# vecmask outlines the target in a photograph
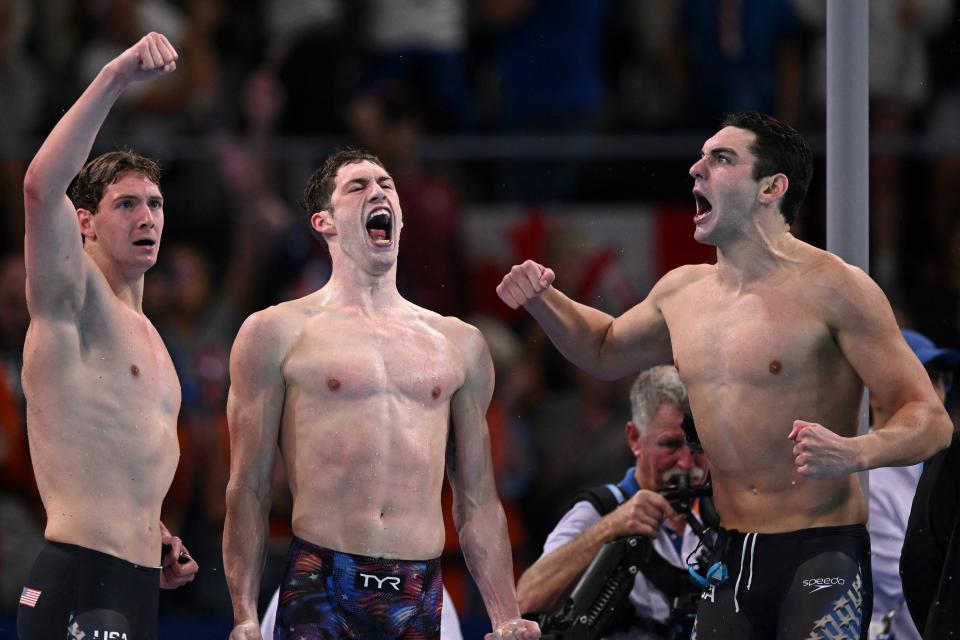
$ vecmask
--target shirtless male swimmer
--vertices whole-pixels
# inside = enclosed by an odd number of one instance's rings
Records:
[[[160,521],[162,503],[180,458],[176,427],[180,401],[180,384],[165,346],[142,310],[144,273],[155,264],[164,220],[157,164],[132,152],[109,152],[84,165],[99,130],[114,102],[130,84],[174,70],[177,54],[164,36],[152,32],[106,65],[49,134],[27,170],[24,186],[27,300],[32,321],[25,341],[22,380],[26,398],[29,442],[38,489],[47,514],[46,543],[33,566],[18,607],[18,635],[23,640],[107,637],[156,638],[158,588],[175,588],[192,580],[199,567]],[[158,567],[162,543],[171,547]],[[80,171],[69,199],[65,192]]]
[[[616,318],[571,300],[553,287],[554,272],[531,261],[513,267],[496,290],[509,307],[525,306],[566,358],[599,378],[616,378],[651,366],[675,362],[688,392],[699,435],[709,461],[715,500],[723,529],[715,552],[729,569],[729,579],[706,589],[701,600],[694,637],[748,639],[865,638],[871,601],[867,507],[854,471],[920,462],[949,444],[952,426],[923,369],[902,338],[887,300],[877,285],[861,271],[791,235],[788,228],[804,198],[813,171],[810,150],[796,131],[763,114],[741,113],[727,116],[720,131],[704,143],[700,159],[690,168],[696,207],[694,239],[717,247],[717,264],[683,266],[663,276],[643,302]],[[856,436],[863,385],[891,418],[881,430]]]
[[[454,517],[466,562],[479,587],[494,629],[486,638],[539,638],[538,625],[519,617],[504,513],[495,489],[485,415],[494,385],[493,365],[480,331],[454,318],[440,316],[403,300],[396,288],[397,257],[403,219],[393,180],[375,156],[349,149],[332,154],[309,180],[303,196],[311,226],[328,244],[332,263],[331,281],[313,294],[254,313],[243,325],[233,346],[228,414],[231,442],[231,466],[224,537],[224,564],[234,610],[233,640],[261,639],[256,607],[267,539],[266,522],[275,452],[278,441],[293,495],[293,541],[282,585],[275,638],[438,638],[442,591],[439,557],[445,540],[440,497],[445,465],[454,495]]]

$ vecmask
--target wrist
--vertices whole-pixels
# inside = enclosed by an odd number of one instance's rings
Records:
[[[107,91],[112,93],[115,97],[120,95],[132,81],[132,74],[124,73],[116,58],[103,67],[98,75],[98,79]]]

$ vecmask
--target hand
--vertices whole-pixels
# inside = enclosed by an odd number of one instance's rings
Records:
[[[661,495],[652,491],[642,489],[607,516],[612,527],[613,538],[639,534],[655,539],[659,534],[662,523],[667,518],[675,514],[668,501]]]
[[[509,620],[501,624],[491,632],[484,636],[484,640],[536,640],[540,638],[541,633],[538,624],[532,621],[518,618]]]
[[[821,479],[829,479],[843,476],[859,470],[857,466],[857,451],[852,439],[843,437],[819,424],[796,419],[788,438],[794,442],[793,452],[798,473],[803,476]]]
[[[537,297],[551,285],[555,277],[554,271],[528,259],[523,264],[513,266],[496,289],[498,295],[507,305],[514,309],[524,305],[531,300]]]
[[[171,72],[176,69],[176,62],[178,55],[166,37],[152,31],[108,64],[121,80],[128,82],[145,80],[161,74]]]
[[[160,588],[165,589],[176,589],[194,580],[199,568],[197,563],[192,558],[179,537],[172,535],[161,522],[161,540],[164,545],[169,545],[170,549],[164,554],[161,564],[161,575]]]
[[[236,625],[229,636],[229,640],[263,640],[262,636],[260,632],[260,628],[256,621],[249,621]]]

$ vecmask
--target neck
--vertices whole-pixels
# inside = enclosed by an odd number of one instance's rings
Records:
[[[372,273],[363,269],[355,263],[341,257],[332,259],[333,265],[330,281],[322,288],[330,300],[345,306],[356,306],[366,310],[382,309],[404,302],[396,287],[396,263],[383,273]]]
[[[133,271],[125,271],[117,264],[108,260],[97,251],[87,251],[100,270],[114,294],[121,302],[135,311],[142,314],[142,305],[144,281],[144,272],[139,270]]]
[[[781,269],[785,263],[791,262],[790,250],[795,240],[779,213],[776,213],[776,219],[760,215],[754,218],[752,224],[734,237],[717,245],[717,267],[721,282],[735,288],[760,280]]]

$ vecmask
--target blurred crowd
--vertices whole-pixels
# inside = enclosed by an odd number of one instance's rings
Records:
[[[306,177],[329,151],[342,144],[364,146],[380,156],[396,179],[405,220],[398,278],[401,292],[417,304],[471,321],[484,331],[494,357],[498,384],[488,417],[500,491],[507,511],[518,572],[538,555],[542,541],[578,489],[607,481],[632,458],[621,442],[630,380],[601,384],[563,360],[524,314],[511,312],[495,300],[490,265],[470,264],[464,212],[500,203],[521,204],[522,215],[506,238],[503,268],[524,257],[567,267],[569,293],[582,300],[596,294],[603,260],[572,259],[575,243],[544,219],[542,204],[652,203],[674,206],[680,216],[692,214],[688,168],[724,112],[752,109],[765,111],[796,126],[817,150],[817,177],[793,233],[810,242],[824,245],[825,0],[104,0],[0,0],[0,250],[0,615],[12,611],[45,522],[30,467],[19,373],[28,316],[24,299],[22,179],[42,138],[103,65],[149,30],[166,34],[180,53],[177,72],[125,94],[103,127],[95,152],[130,146],[161,161],[167,223],[160,262],[147,276],[144,304],[173,357],[183,388],[179,469],[164,509],[165,523],[184,539],[203,569],[194,586],[163,597],[166,612],[225,617],[230,611],[220,556],[229,447],[225,418],[229,350],[240,323],[253,310],[314,291],[329,277],[329,263],[297,202]],[[889,294],[903,326],[917,328],[944,346],[960,345],[960,71],[954,61],[960,44],[960,0],[870,0],[871,272]],[[273,545],[263,585],[273,591],[289,536],[289,497],[278,465],[271,528]],[[464,617],[481,606],[465,574],[450,527],[444,577]],[[646,293],[638,283],[627,283],[609,311],[622,311]],[[638,143],[633,152],[613,143],[618,137]]]

